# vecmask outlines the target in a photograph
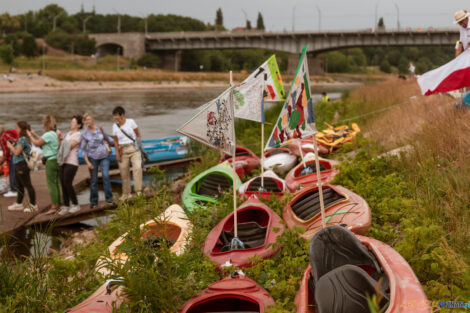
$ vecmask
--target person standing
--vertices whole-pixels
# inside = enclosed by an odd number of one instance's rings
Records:
[[[462,52],[468,48],[468,45],[470,41],[470,29],[468,24],[469,18],[469,13],[465,10],[460,10],[454,13],[454,24],[458,24],[459,26],[460,34],[460,38],[458,43],[457,44],[455,56],[459,56]]]
[[[64,215],[68,213],[77,213],[80,209],[75,191],[73,185],[74,178],[78,169],[78,154],[81,141],[81,135],[80,130],[83,126],[82,117],[78,115],[74,115],[70,123],[70,130],[66,135],[62,143],[61,149],[59,149],[59,156],[63,153],[62,157],[59,163],[59,176],[62,189],[63,201],[63,207],[59,210],[59,215]],[[67,145],[67,149],[63,148]],[[71,201],[72,206],[69,205]]]
[[[111,203],[113,202],[113,198],[109,174],[109,168],[110,164],[109,155],[109,145],[113,145],[113,139],[105,133],[101,127],[95,126],[93,116],[87,113],[83,117],[83,122],[86,127],[85,131],[82,134],[81,148],[82,154],[90,172],[90,204],[92,208],[97,207],[99,198],[98,195],[98,169],[101,168],[102,178],[106,202]]]
[[[326,92],[324,90],[321,95],[321,104],[323,104],[323,105],[328,103],[330,100]]]
[[[46,170],[46,179],[51,201],[51,208],[45,214],[52,214],[56,213],[60,206],[60,194],[59,171],[59,167],[57,161],[57,155],[59,147],[59,142],[61,134],[57,131],[55,118],[51,115],[47,115],[42,118],[44,134],[41,137],[32,130],[27,132],[30,141],[35,145],[42,148],[43,152],[43,164],[45,164]]]
[[[13,129],[9,130],[5,130],[4,126],[0,126],[0,144],[3,154],[0,158],[0,166],[3,162],[7,162],[9,166],[9,180],[10,190],[2,196],[6,197],[17,197],[15,182],[15,173],[14,164],[10,150],[7,145],[8,141],[13,145],[17,144],[18,139],[18,135],[17,130]]]
[[[30,174],[30,170],[26,162],[25,157],[29,157],[31,150],[31,145],[26,133],[29,129],[28,123],[24,121],[17,122],[17,131],[19,135],[19,139],[14,147],[10,141],[7,141],[7,145],[9,149],[13,154],[12,159],[15,166],[15,179],[17,186],[17,198],[16,202],[8,207],[8,210],[14,211],[19,210],[26,212],[33,212],[38,210],[38,207],[36,203],[36,194],[31,182]],[[23,207],[24,192],[26,187],[29,197],[29,204]]]
[[[409,64],[409,71],[410,79],[413,79],[415,75],[415,67],[413,63],[411,61]]]
[[[113,135],[117,161],[119,166],[122,182],[122,195],[120,199],[123,201],[131,197],[130,172],[130,161],[132,164],[132,168],[134,183],[134,190],[138,196],[142,191],[142,158],[140,148],[141,150],[141,135],[137,126],[134,120],[126,117],[124,108],[117,106],[112,112],[115,123],[113,126]]]

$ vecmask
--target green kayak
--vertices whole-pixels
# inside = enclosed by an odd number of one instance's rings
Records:
[[[223,162],[199,174],[188,183],[183,192],[182,199],[184,207],[187,212],[192,212],[197,207],[204,207],[206,203],[211,202],[215,203],[220,193],[229,189],[232,185],[233,170],[231,166],[228,162]],[[242,183],[237,174],[236,179],[236,188],[238,189]]]

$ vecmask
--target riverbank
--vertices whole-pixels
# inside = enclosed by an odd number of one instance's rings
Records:
[[[118,72],[106,71],[64,70],[51,70],[42,75],[33,74],[27,75],[28,72],[13,73],[3,77],[0,81],[0,93],[46,92],[55,91],[83,91],[106,90],[138,90],[180,88],[200,88],[223,87],[228,85],[229,77],[228,73],[190,73],[145,71],[122,71]],[[334,91],[343,88],[352,88],[360,86],[366,81],[377,79],[383,79],[383,76],[343,76],[324,76],[312,77],[312,89]],[[234,82],[241,82],[248,75],[241,73],[234,73]]]

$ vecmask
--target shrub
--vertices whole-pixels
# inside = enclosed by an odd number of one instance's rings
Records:
[[[0,58],[4,63],[8,64],[12,64],[14,59],[14,50],[10,45],[4,44],[2,45],[0,45]]]
[[[141,67],[156,68],[161,65],[162,61],[160,57],[154,54],[145,54],[145,55],[138,59],[137,61],[137,65],[141,66]]]
[[[37,45],[35,39],[32,35],[26,35],[23,37],[23,41],[21,47],[21,53],[26,56],[29,57],[33,57],[38,55],[39,53]]]

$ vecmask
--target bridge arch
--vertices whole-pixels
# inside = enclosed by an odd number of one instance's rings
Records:
[[[97,54],[98,59],[107,55],[124,55],[124,48],[122,45],[115,43],[104,43],[102,44],[97,46],[96,48]]]

